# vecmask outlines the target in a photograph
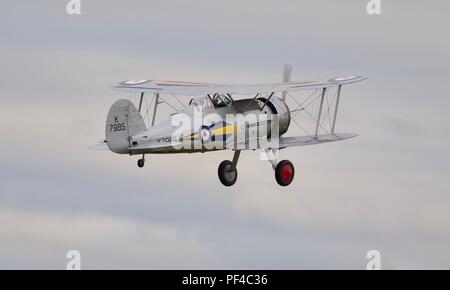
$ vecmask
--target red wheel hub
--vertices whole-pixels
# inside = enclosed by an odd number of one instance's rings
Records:
[[[292,181],[294,173],[294,171],[292,167],[288,164],[285,164],[281,169],[280,174],[281,172],[280,176],[283,181],[284,182],[288,183]]]

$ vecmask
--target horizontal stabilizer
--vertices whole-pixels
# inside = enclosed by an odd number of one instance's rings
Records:
[[[145,150],[169,149],[174,147],[175,146],[181,144],[177,142],[176,143],[166,142],[152,142],[150,143],[142,144],[130,146],[128,149],[133,150],[131,151]]]
[[[109,150],[108,146],[107,145],[106,140],[102,140],[104,141],[100,141],[98,144],[89,146],[89,149],[96,150]]]

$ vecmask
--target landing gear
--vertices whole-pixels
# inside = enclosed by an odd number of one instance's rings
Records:
[[[143,154],[142,158],[137,161],[137,166],[140,168],[144,167],[145,161],[144,155]]]
[[[293,181],[295,172],[293,164],[288,160],[283,160],[279,162],[277,162],[276,155],[277,157],[279,151],[277,150],[269,150],[269,149],[265,151],[268,159],[270,161],[275,172],[275,178],[277,182],[280,186],[287,186]]]
[[[218,169],[218,175],[219,179],[224,186],[230,186],[234,185],[236,181],[238,176],[236,167],[238,159],[240,154],[240,150],[236,150],[233,157],[233,161],[227,160],[222,161],[219,166]]]
[[[233,186],[237,179],[237,170],[236,168],[232,169],[232,162],[228,160],[225,160],[220,163],[218,170],[218,175],[219,179],[224,186]]]
[[[293,180],[295,172],[293,164],[290,161],[286,160],[281,160],[277,165],[275,169],[275,177],[278,184],[282,186],[286,186],[290,184]]]

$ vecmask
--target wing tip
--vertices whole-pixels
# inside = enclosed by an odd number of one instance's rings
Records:
[[[342,85],[354,83],[366,80],[368,79],[368,77],[362,76],[348,76],[344,77],[336,77],[332,79],[331,78],[328,82],[339,85]]]

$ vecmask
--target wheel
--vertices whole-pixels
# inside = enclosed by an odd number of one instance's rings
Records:
[[[224,186],[231,186],[236,182],[237,178],[237,169],[231,170],[232,164],[232,162],[228,160],[223,160],[220,164],[218,168],[218,175],[219,179]]]
[[[137,164],[139,168],[140,168],[144,167],[145,161],[145,159],[141,158],[143,159],[138,159]]]
[[[281,160],[277,165],[275,171],[275,177],[278,184],[282,186],[286,186],[290,184],[294,178],[295,171],[293,165],[290,161],[286,160]]]

